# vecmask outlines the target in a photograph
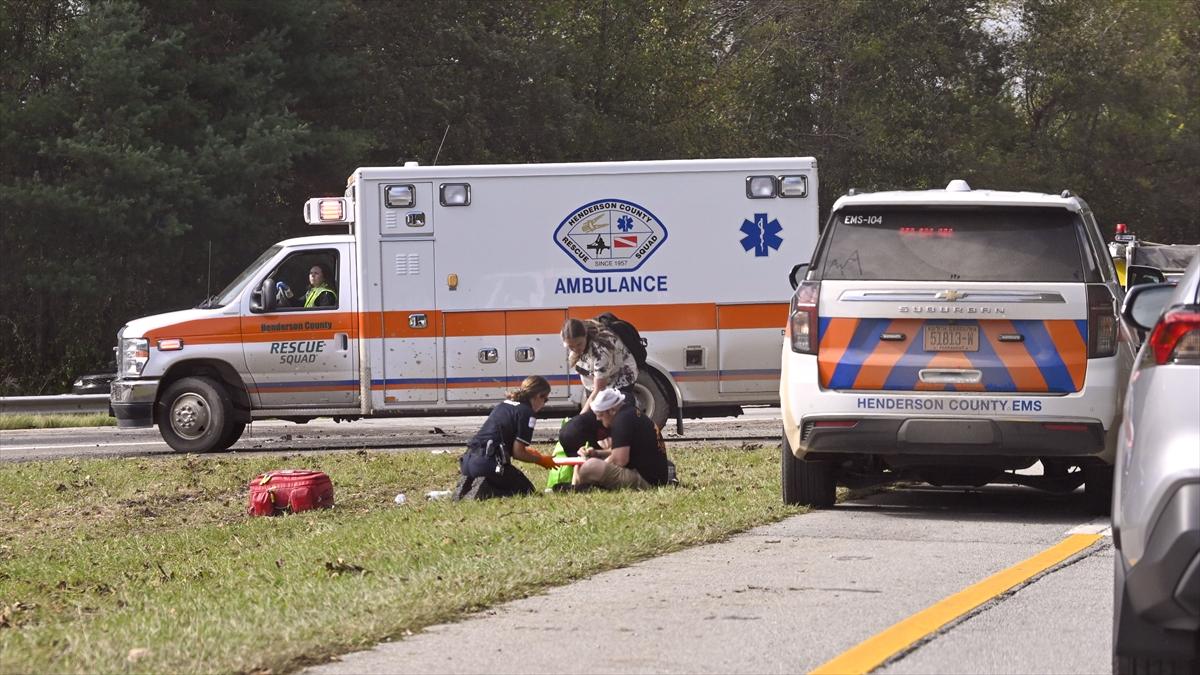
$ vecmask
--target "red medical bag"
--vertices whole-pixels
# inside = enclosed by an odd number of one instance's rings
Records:
[[[294,513],[317,508],[331,508],[334,502],[333,485],[328,475],[320,471],[300,469],[289,469],[268,472],[255,477],[249,484],[249,514],[254,515],[275,515],[288,512]]]

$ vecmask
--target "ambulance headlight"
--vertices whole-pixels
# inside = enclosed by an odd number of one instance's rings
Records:
[[[776,194],[776,178],[773,176],[751,176],[746,178],[746,191],[747,197],[752,199],[773,198]]]
[[[442,206],[465,206],[470,204],[470,184],[440,184],[440,198]]]
[[[125,376],[132,376],[137,377],[141,375],[149,359],[148,339],[142,338],[122,338],[120,357],[120,375]]]

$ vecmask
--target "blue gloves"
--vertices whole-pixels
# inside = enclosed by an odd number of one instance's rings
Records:
[[[284,281],[278,281],[276,284],[276,299],[281,302],[285,300],[293,298],[293,293],[289,286]]]

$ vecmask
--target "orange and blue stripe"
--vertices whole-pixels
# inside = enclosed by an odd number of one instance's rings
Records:
[[[1072,393],[1082,389],[1087,366],[1087,322],[1083,320],[956,320],[934,319],[866,319],[822,317],[819,323],[818,369],[822,386],[831,389]],[[975,352],[926,352],[923,347],[925,325],[952,324],[978,326],[980,333],[979,350]],[[921,383],[918,372],[927,368],[974,369],[982,372],[981,382],[972,384]],[[881,341],[883,333],[902,333],[904,341]],[[1000,336],[1020,334],[1023,341],[1001,341]]]

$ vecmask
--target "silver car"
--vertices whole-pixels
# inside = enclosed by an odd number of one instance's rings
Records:
[[[1128,385],[1123,421],[1119,433],[1112,512],[1114,542],[1116,547],[1113,649],[1115,673],[1200,673],[1200,290],[1200,256],[1195,257],[1178,285],[1155,284],[1132,287],[1126,297],[1121,314],[1147,333]]]

